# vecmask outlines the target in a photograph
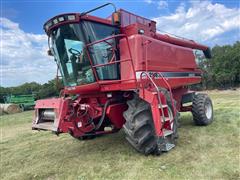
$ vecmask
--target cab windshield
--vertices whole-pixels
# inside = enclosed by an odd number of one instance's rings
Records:
[[[63,77],[64,84],[67,86],[74,86],[92,83],[95,82],[95,79],[87,53],[86,44],[94,42],[105,38],[109,36],[112,36],[118,33],[117,28],[110,26],[89,21],[81,21],[81,23],[78,23],[62,25],[52,32],[51,36],[52,42],[52,47],[54,55]],[[115,51],[112,50],[116,47],[116,43],[114,39],[110,39],[110,40],[99,43],[89,47],[89,53],[91,60],[92,58],[93,65],[103,64],[107,63],[116,57]],[[119,73],[118,68],[116,63],[111,65],[98,67],[96,69],[98,79],[103,80],[113,80],[119,78]]]

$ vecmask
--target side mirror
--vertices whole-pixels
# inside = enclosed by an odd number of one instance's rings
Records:
[[[207,49],[203,51],[204,54],[206,58],[210,59],[211,57],[212,59],[211,49],[208,47]]]
[[[53,56],[52,50],[50,49],[48,49],[47,52],[48,56]]]

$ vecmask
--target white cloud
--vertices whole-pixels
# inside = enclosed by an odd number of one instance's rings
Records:
[[[209,1],[191,1],[188,10],[185,3],[181,3],[174,13],[170,14],[170,15],[153,18],[157,23],[157,29],[162,30],[181,36],[203,42],[209,41],[226,32],[238,29],[240,28],[240,8],[229,8],[223,5],[224,4],[213,3]]]
[[[168,2],[164,0],[145,0],[143,1],[149,4],[152,4],[157,5],[158,10],[159,9],[163,9],[168,8]]]
[[[160,9],[163,9],[168,8],[168,4],[167,1],[164,1],[162,0],[157,2],[158,7],[156,8]]]
[[[26,82],[30,82],[35,81],[40,83],[44,83],[51,79],[55,78],[56,70],[56,66],[53,58],[47,56],[46,52],[48,48],[47,43],[47,36],[43,34],[37,34],[27,33],[20,29],[19,24],[12,21],[6,18],[0,18],[1,44],[0,43],[1,55],[1,61],[0,74],[1,86],[13,86],[21,84]]]

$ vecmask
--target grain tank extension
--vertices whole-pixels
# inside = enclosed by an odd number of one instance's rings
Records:
[[[211,53],[208,47],[189,40],[169,36],[156,32],[156,22],[131,13],[121,9],[117,11],[113,4],[109,3],[83,13],[68,13],[55,16],[44,24],[44,29],[49,38],[49,55],[53,55],[63,79],[64,87],[59,98],[46,99],[37,101],[35,107],[35,114],[32,126],[33,130],[47,130],[57,133],[69,133],[72,137],[83,140],[103,134],[117,133],[121,128],[125,133],[126,139],[132,147],[142,154],[153,154],[158,155],[175,147],[178,136],[178,121],[180,112],[191,111],[196,125],[209,125],[213,120],[213,109],[211,99],[205,94],[200,94],[188,89],[189,85],[200,83],[202,72],[197,66],[195,59],[194,50],[202,50],[206,58],[211,58]],[[104,19],[90,15],[90,13],[108,5],[114,6],[114,11],[109,18]]]

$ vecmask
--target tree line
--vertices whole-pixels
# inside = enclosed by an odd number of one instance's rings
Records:
[[[197,85],[199,89],[226,89],[230,88],[237,87],[240,85],[240,42],[238,41],[232,45],[216,46],[215,45],[212,49],[212,57],[211,59],[199,58],[198,60],[199,66],[203,71],[203,79],[201,84]]]
[[[57,82],[57,80],[55,79],[53,79],[44,84],[41,85],[41,84],[34,82],[29,83],[25,83],[19,86],[13,87],[0,87],[0,102],[3,102],[4,100],[4,96],[9,95],[20,95],[33,94],[36,100],[37,99],[42,99],[50,97],[55,97],[59,96],[59,93],[63,86],[61,81]]]
[[[240,42],[238,41],[232,45],[216,46],[212,47],[212,59],[206,59],[200,56],[197,61],[199,66],[203,71],[203,79],[201,83],[192,87],[192,88],[200,90],[209,89],[224,89],[236,87],[240,86]],[[63,87],[61,82],[57,87],[57,82],[55,78],[47,83],[43,84],[35,83],[37,82],[26,83],[22,85],[14,87],[0,87],[0,99],[5,95],[14,94],[12,95],[25,94],[35,94],[36,99],[41,99],[51,97],[58,96],[61,89]]]

